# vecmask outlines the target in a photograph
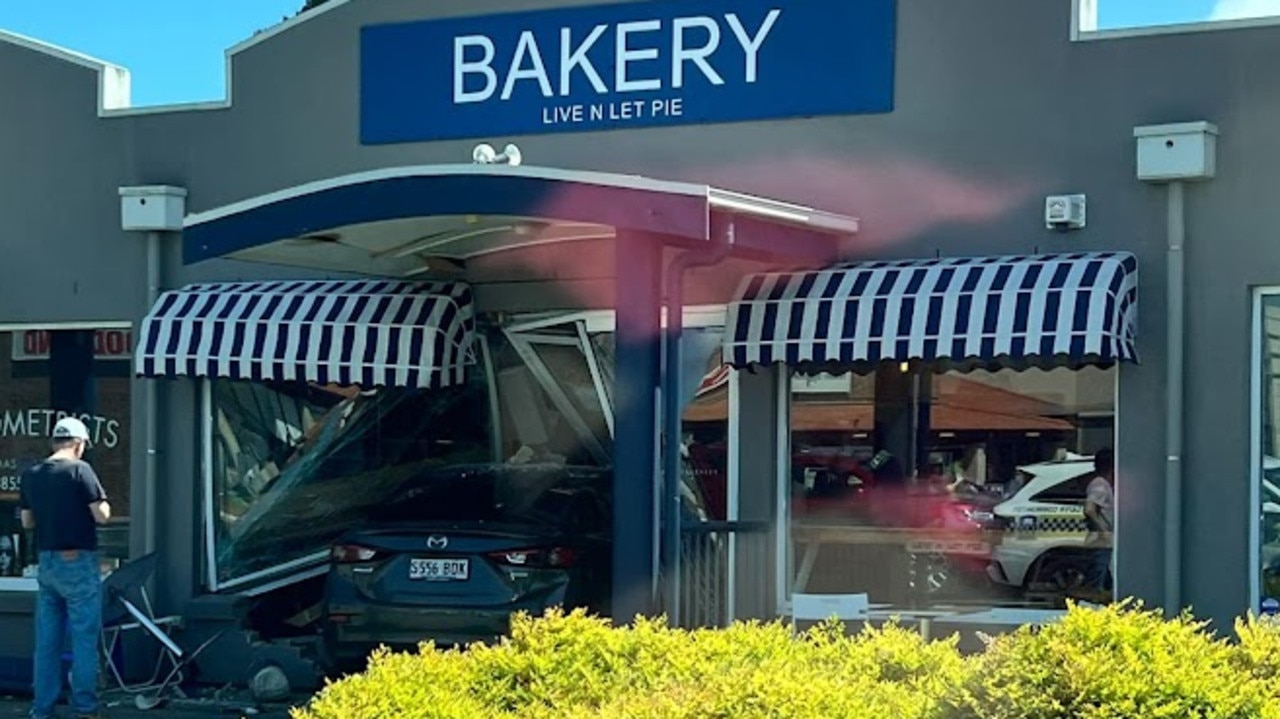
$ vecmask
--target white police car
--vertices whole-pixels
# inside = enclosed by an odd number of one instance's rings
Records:
[[[993,508],[994,523],[1004,530],[1002,539],[993,549],[987,573],[994,582],[1023,588],[1029,593],[1043,592],[1062,594],[1079,587],[1084,578],[1089,555],[1084,543],[1087,536],[1084,508],[1088,485],[1095,476],[1093,458],[1069,454],[1065,459],[1026,466],[1018,469],[1023,484],[1010,497]]]

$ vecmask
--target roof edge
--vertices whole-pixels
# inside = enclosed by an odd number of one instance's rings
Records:
[[[0,42],[31,51],[96,72],[98,77],[97,113],[101,117],[109,113],[127,112],[131,107],[131,77],[127,68],[101,59],[48,42],[10,31],[0,29]],[[350,0],[337,0],[344,3]]]
[[[534,166],[485,165],[466,163],[403,166],[362,171],[300,184],[188,215],[184,222],[184,227],[191,227],[288,200],[341,187],[406,177],[453,175],[482,175],[520,177],[591,184],[692,196],[706,197],[711,189],[702,184],[656,180],[637,176]]]
[[[700,198],[706,202],[708,210],[742,215],[842,236],[855,236],[859,229],[859,219],[801,205],[718,188],[701,183],[657,179],[634,175],[588,170],[574,170],[541,166],[458,163],[401,166],[368,170],[307,182],[187,215],[183,222],[185,229],[252,211],[278,203],[343,187],[412,177],[481,176],[533,179]],[[706,232],[710,232],[710,217],[708,213]]]
[[[0,42],[7,42],[98,71],[100,75],[98,109],[98,117],[110,118],[172,113],[223,110],[232,107],[234,92],[234,59],[237,55],[326,13],[347,5],[355,0],[331,0],[324,4],[296,15],[259,32],[224,51],[224,67],[225,89],[223,97],[197,101],[134,107],[131,103],[131,81],[128,69],[60,46],[0,29]]]

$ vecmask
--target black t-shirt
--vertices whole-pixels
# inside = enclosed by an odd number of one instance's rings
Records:
[[[80,460],[50,458],[33,465],[23,473],[20,488],[20,508],[32,511],[35,521],[35,547],[40,551],[80,550],[93,551],[97,549],[97,526],[89,505],[106,499],[105,492],[97,475],[89,464]]]

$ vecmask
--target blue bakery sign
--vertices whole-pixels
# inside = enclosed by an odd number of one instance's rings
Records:
[[[793,117],[889,112],[893,109],[896,0],[659,0],[370,26],[361,30],[361,142],[374,144]]]

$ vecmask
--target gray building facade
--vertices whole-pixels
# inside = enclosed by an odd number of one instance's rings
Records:
[[[361,29],[413,21],[585,8],[600,1],[483,0],[452,8],[402,0],[333,0],[229,51],[228,101],[205,106],[129,109],[126,72],[0,32],[0,89],[8,99],[0,141],[0,215],[8,219],[0,244],[0,329],[14,332],[98,328],[137,329],[149,311],[147,237],[122,230],[119,188],[164,185],[186,189],[185,210],[194,215],[329,178],[401,167],[468,163],[476,143],[518,143],[526,166],[629,175],[707,185],[858,218],[858,228],[831,260],[887,260],[1105,252],[1132,253],[1141,271],[1136,331],[1139,362],[1119,364],[1113,410],[1119,481],[1115,592],[1162,607],[1169,599],[1223,625],[1261,601],[1261,455],[1260,345],[1255,293],[1280,284],[1280,245],[1272,241],[1270,190],[1280,164],[1279,115],[1270,68],[1280,59],[1280,28],[1265,25],[1113,37],[1079,32],[1072,2],[893,2],[891,59],[889,106],[828,110],[797,107],[792,115],[580,131],[553,127],[497,136],[452,125],[448,140],[396,139],[403,126],[384,131],[385,141],[362,141],[361,101],[375,80],[362,72]],[[207,587],[202,482],[201,385],[196,381],[140,379],[127,372],[130,412],[124,428],[129,501],[128,554],[161,551],[156,587],[160,608],[221,627],[239,620],[243,596]],[[1185,388],[1180,516],[1169,519],[1167,499],[1167,188],[1137,179],[1134,128],[1197,121],[1216,125],[1216,176],[1185,187]],[[599,248],[602,271],[583,255],[576,264],[476,262],[467,272],[480,313],[611,310],[614,296],[576,290],[615,283],[611,251]],[[159,237],[161,292],[201,282],[357,277],[367,272],[217,258],[187,262],[180,232]],[[0,591],[1,654],[22,672],[30,652],[31,590]],[[695,269],[687,303],[725,304],[745,271],[796,263],[753,255],[729,271]],[[1088,225],[1069,233],[1045,228],[1045,197],[1076,193],[1088,196]],[[795,81],[805,90],[867,82],[861,62]],[[147,382],[155,383],[155,475],[147,480]],[[741,449],[741,484],[771,487],[776,479]],[[775,412],[766,387],[749,407],[766,425]],[[780,607],[776,595],[753,611],[768,617]]]

